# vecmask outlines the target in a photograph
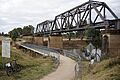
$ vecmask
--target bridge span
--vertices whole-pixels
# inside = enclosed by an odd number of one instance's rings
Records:
[[[31,43],[33,43],[39,45],[44,45],[45,42],[47,42],[46,46],[49,48],[59,48],[63,49],[64,48],[63,46],[67,44],[70,44],[66,46],[77,45],[81,45],[76,47],[79,48],[79,49],[85,46],[87,44],[82,44],[85,43],[85,40],[73,41],[66,41],[66,42],[62,39],[64,39],[63,34],[69,32],[75,32],[77,31],[81,33],[82,36],[84,32],[87,28],[94,28],[101,31],[102,35],[101,37],[102,39],[102,48],[105,49],[106,52],[109,52],[116,53],[114,49],[120,49],[120,40],[119,42],[120,36],[120,20],[116,15],[105,2],[95,1],[93,1],[89,0],[89,1],[82,4],[74,8],[60,14],[56,16],[55,17],[53,20],[47,20],[42,22],[38,24],[37,25],[36,29],[35,34],[30,35],[30,37],[26,36],[22,36],[25,37],[26,41],[28,41]],[[44,39],[47,35],[48,39],[48,43],[47,41],[44,41]],[[110,16],[112,17],[109,17]],[[105,31],[102,31],[103,30]]]
[[[73,31],[82,31],[86,29],[87,28],[105,29],[112,29],[110,28],[115,29],[120,29],[120,21],[116,15],[110,8],[106,3],[98,1],[90,1],[92,0],[89,1],[84,3],[74,8],[60,14],[56,16],[54,20],[47,20],[38,24],[37,25],[35,34],[37,35],[38,34],[44,35],[46,34],[50,34],[61,33]],[[109,14],[112,17],[108,17]]]

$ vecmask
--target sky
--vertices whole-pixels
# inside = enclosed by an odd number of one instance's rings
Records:
[[[46,20],[52,20],[56,17],[55,16],[68,10],[82,4],[83,3],[89,0],[0,0],[0,32],[4,32],[6,33],[13,29],[13,28],[22,27],[28,25],[33,25],[35,28],[37,24]],[[100,1],[104,1],[115,13],[119,18],[120,16],[120,0],[98,0]]]

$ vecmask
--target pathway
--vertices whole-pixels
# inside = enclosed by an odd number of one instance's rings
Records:
[[[46,75],[48,76],[42,77],[44,78],[39,80],[74,80],[75,73],[74,69],[76,62],[73,60],[67,57],[60,55],[60,64],[56,71],[51,73],[51,74]]]

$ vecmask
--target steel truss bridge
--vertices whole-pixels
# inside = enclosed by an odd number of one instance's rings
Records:
[[[87,28],[92,28],[101,29],[105,28],[104,29],[108,28],[108,29],[112,28],[116,29],[120,29],[119,25],[119,21],[120,21],[113,11],[110,9],[106,3],[97,1],[89,1],[87,2],[82,4],[74,8],[67,11],[56,16],[54,20],[47,20],[41,23],[37,24],[36,31],[35,33],[38,34],[43,34],[41,35],[48,34],[61,33],[65,32],[76,31],[82,31],[86,29]],[[111,19],[110,19],[108,15],[112,16],[111,17]]]

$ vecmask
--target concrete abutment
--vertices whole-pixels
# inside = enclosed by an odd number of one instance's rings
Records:
[[[62,50],[63,46],[63,36],[61,35],[50,35],[48,38],[48,48],[61,48]]]
[[[102,32],[103,36],[102,44],[103,42],[102,47],[104,52],[108,54],[108,55],[112,57],[117,56],[119,56],[120,58],[120,30],[106,30],[108,31],[104,31]]]

